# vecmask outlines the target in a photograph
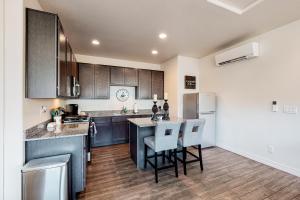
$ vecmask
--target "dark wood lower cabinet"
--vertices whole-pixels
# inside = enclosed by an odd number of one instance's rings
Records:
[[[127,143],[129,142],[129,124],[127,119],[130,118],[136,118],[149,117],[152,115],[128,115],[128,116],[106,117],[99,117],[93,118],[93,122],[94,121],[96,125],[97,133],[92,139],[92,147],[97,147],[106,146],[114,144],[118,144]]]
[[[124,122],[117,122],[112,124],[112,140],[113,144],[128,143],[129,134],[128,127],[128,122],[126,121]]]
[[[112,143],[112,124],[110,123],[96,123],[97,134],[92,138],[92,147],[97,147],[109,145]]]

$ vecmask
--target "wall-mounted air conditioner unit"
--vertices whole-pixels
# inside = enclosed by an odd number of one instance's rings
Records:
[[[249,59],[254,58],[259,56],[259,44],[255,42],[254,42],[235,48],[231,49],[215,56],[216,65],[218,66],[222,66],[228,64],[240,61]]]

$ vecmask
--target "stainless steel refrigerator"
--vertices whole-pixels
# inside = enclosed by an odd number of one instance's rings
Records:
[[[215,126],[216,116],[216,95],[213,93],[192,93],[190,94],[184,94],[183,99],[183,118],[186,119],[194,119],[203,118],[207,121],[206,122],[203,132],[202,145],[203,148],[215,146],[216,144],[216,135],[215,130],[216,130]]]

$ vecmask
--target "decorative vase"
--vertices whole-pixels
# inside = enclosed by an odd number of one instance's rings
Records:
[[[170,120],[169,113],[169,108],[168,101],[169,100],[165,99],[165,102],[163,106],[164,113],[163,118],[163,120]]]
[[[152,110],[153,114],[151,120],[156,121],[158,121],[158,115],[157,117],[158,108],[156,104],[158,102],[154,101],[153,100],[154,106],[153,104]]]

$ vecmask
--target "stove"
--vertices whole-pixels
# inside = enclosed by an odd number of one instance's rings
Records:
[[[65,116],[63,120],[63,123],[67,124],[70,123],[78,123],[89,122],[89,117],[86,115],[68,115],[70,116]]]

